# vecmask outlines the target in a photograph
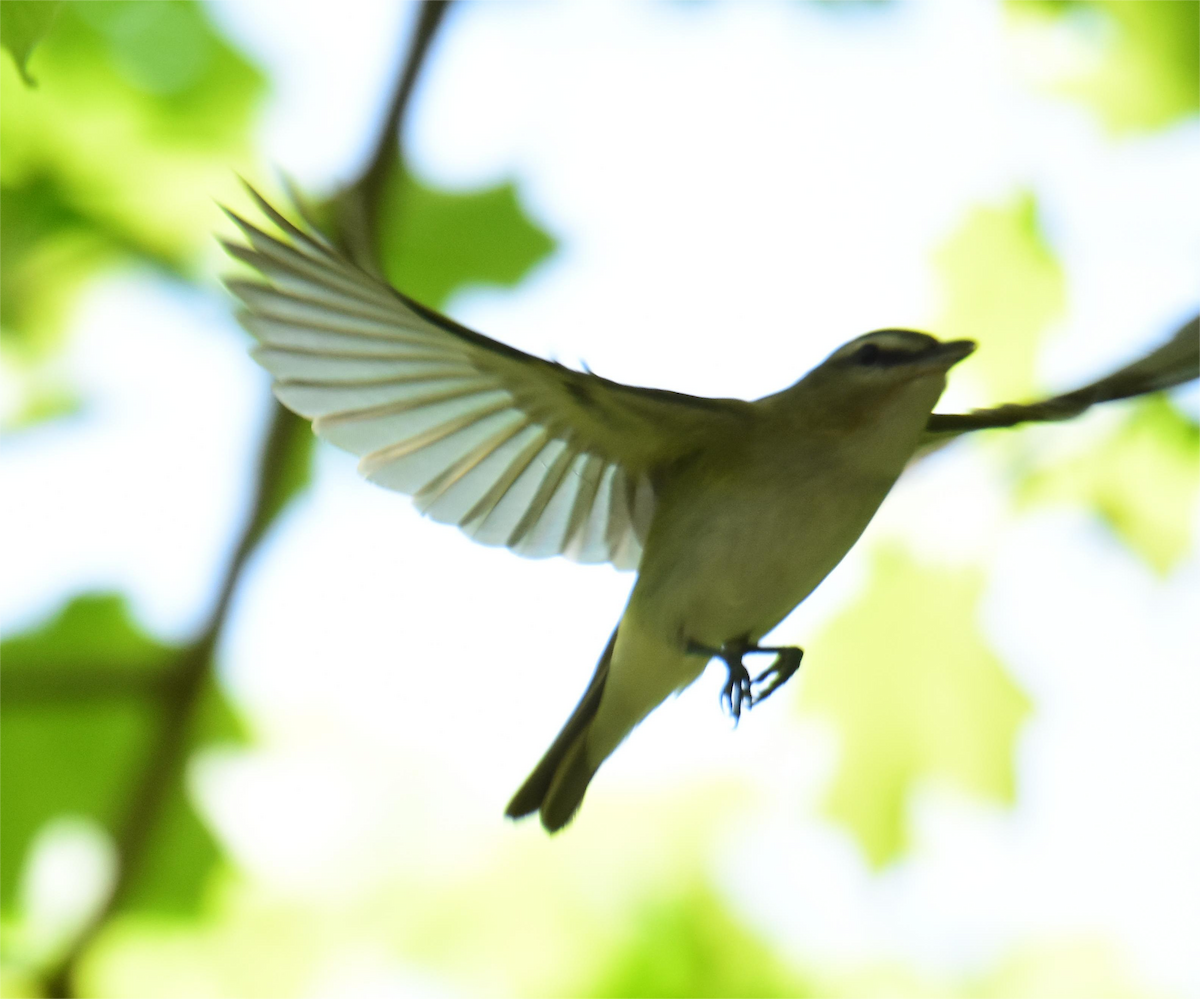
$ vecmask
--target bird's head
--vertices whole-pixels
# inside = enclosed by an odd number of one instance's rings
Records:
[[[973,352],[976,347],[975,341],[961,340],[943,342],[928,334],[902,329],[885,329],[871,332],[850,341],[832,353],[817,370],[828,370],[844,383],[877,386],[897,385],[930,375],[943,377],[950,368]]]
[[[974,351],[976,344],[969,340],[941,341],[927,334],[903,329],[885,329],[867,333],[841,346],[797,384],[807,402],[838,420],[878,417],[883,411],[924,409],[926,416],[943,391],[947,371]]]

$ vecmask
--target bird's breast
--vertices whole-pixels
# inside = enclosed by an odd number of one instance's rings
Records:
[[[750,450],[727,461],[701,462],[664,486],[642,559],[639,579],[631,599],[643,617],[672,632],[676,640],[697,642],[714,647],[745,634],[756,640],[780,622],[832,570],[858,538],[899,474],[902,465],[884,470],[841,460],[835,451],[812,448],[782,453],[775,447],[760,456]]]

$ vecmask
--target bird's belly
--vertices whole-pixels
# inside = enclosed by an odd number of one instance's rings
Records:
[[[755,641],[777,624],[816,587],[844,552],[824,553],[810,539],[798,540],[793,524],[759,523],[728,525],[695,548],[681,564],[682,585],[676,589],[677,616],[688,639],[717,648],[726,641],[746,634]]]
[[[735,496],[692,494],[688,502],[670,509],[655,523],[642,560],[642,570],[633,598],[647,616],[672,630],[674,639],[717,647],[727,641],[744,636],[756,641],[773,628],[822,581],[858,538],[890,487],[890,480],[850,491],[821,488],[813,481],[800,491],[785,483],[786,488],[775,490],[772,482],[754,490],[742,480]]]

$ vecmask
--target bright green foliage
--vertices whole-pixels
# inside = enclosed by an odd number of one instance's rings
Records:
[[[1200,479],[1200,429],[1162,397],[1151,397],[1139,402],[1131,415],[1112,435],[1079,457],[1030,473],[1019,486],[1018,498],[1026,503],[1051,502],[1081,503],[1098,512],[1115,533],[1159,573],[1166,574],[1191,551],[1193,518]]]
[[[121,598],[113,595],[88,595],[77,598],[65,607],[52,621],[33,631],[6,638],[3,643],[3,665],[6,680],[21,689],[20,679],[32,675],[25,672],[52,668],[62,664],[73,665],[85,661],[92,667],[126,670],[139,676],[150,670],[162,667],[178,650],[154,640],[139,629]]]
[[[0,233],[0,264],[4,291],[0,301],[0,319],[7,333],[14,333],[27,342],[41,331],[58,331],[65,319],[68,303],[62,301],[95,270],[126,255],[138,255],[142,250],[122,233],[80,213],[49,175],[38,175],[24,185],[0,187],[0,212],[4,221]]]
[[[1065,297],[1063,271],[1041,234],[1034,197],[1026,192],[1004,205],[975,208],[936,254],[935,261],[946,287],[945,308],[935,328],[943,339],[968,338],[980,342],[980,350],[962,366],[982,380],[996,400],[1013,401],[1028,397],[1035,388],[1035,362],[1041,337],[1048,325],[1064,313]]]
[[[1111,0],[1016,0],[1007,4],[1009,16],[1035,28],[1068,27],[1082,44],[1098,51],[1082,70],[1052,83],[1052,91],[1083,101],[1093,109],[1114,135],[1163,128],[1200,110],[1200,3],[1195,0],[1159,0],[1155,2],[1115,2]],[[1047,22],[1041,26],[1028,23],[1037,20]]]
[[[7,0],[0,4],[0,45],[9,51],[19,72],[27,85],[35,86],[36,82],[28,72],[27,63],[33,49],[50,29],[61,3],[55,0]]]
[[[3,147],[3,310],[0,314],[8,347],[19,341],[27,355],[41,354],[54,345],[75,291],[101,265],[123,257],[143,258],[177,273],[191,268],[205,248],[218,215],[213,198],[233,187],[232,170],[245,161],[253,110],[263,87],[259,74],[212,29],[200,4],[181,2],[65,3],[50,33],[38,48],[40,87],[27,89],[10,63],[0,70],[0,143]]]
[[[389,180],[380,214],[380,240],[386,276],[397,287],[426,306],[441,307],[458,288],[482,284],[512,287],[554,250],[554,240],[525,214],[512,182],[472,192],[451,192],[427,186],[407,171],[395,170]]]
[[[674,896],[656,898],[632,913],[625,947],[606,961],[603,978],[587,993],[598,997],[619,996],[658,997],[721,997],[725,996],[800,997],[817,993],[782,963],[770,946],[739,922],[720,898],[708,888],[697,885]]]
[[[1013,750],[1018,730],[1030,704],[983,642],[976,623],[976,610],[984,580],[978,571],[922,567],[898,549],[878,554],[870,582],[860,598],[811,643],[801,702],[803,712],[833,721],[841,736],[841,760],[823,806],[827,814],[855,834],[871,864],[878,868],[901,855],[908,848],[906,814],[912,792],[927,778],[945,779],[968,792],[1009,804],[1014,798]]]
[[[6,910],[12,905],[22,863],[31,840],[46,821],[63,814],[87,816],[116,834],[137,775],[142,773],[163,714],[155,699],[162,695],[160,681],[180,651],[153,640],[136,625],[122,599],[114,596],[87,595],[76,598],[56,617],[40,627],[5,640],[0,651],[3,667],[0,800],[4,818],[4,835],[0,842],[0,898]],[[184,912],[194,910],[219,852],[190,807],[180,786],[174,786],[153,831],[145,864],[126,901],[127,909]],[[219,693],[210,689],[192,734],[192,745],[237,738],[241,731]]]

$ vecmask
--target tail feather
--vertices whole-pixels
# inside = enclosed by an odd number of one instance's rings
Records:
[[[617,634],[614,630],[586,691],[568,720],[540,761],[507,806],[506,816],[516,819],[540,810],[542,823],[548,831],[554,832],[566,825],[578,809],[588,785],[596,770],[589,762],[585,747],[588,731],[599,707],[612,660]]]
[[[554,776],[540,807],[541,822],[548,832],[556,832],[570,822],[580,807],[588,785],[598,769],[598,765],[590,763],[587,748],[587,729],[585,728],[566,753]]]

